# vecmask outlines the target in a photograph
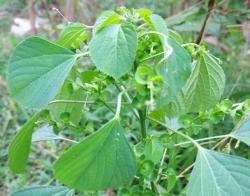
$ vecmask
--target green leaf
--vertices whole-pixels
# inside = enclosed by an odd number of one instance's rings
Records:
[[[86,29],[86,28],[83,24],[79,24],[75,23],[68,26],[63,29],[56,43],[61,46],[64,47],[69,48],[74,41],[76,41],[76,40]]]
[[[147,140],[146,138],[145,149],[145,158],[146,160],[150,160],[154,162],[154,164],[156,164],[160,163],[161,159],[163,154],[164,148],[158,140],[154,138],[148,138]]]
[[[100,77],[100,72],[96,71],[89,70],[87,71],[81,72],[81,81],[84,83],[91,83],[95,81],[96,79]]]
[[[80,191],[91,190],[100,190],[110,188],[117,188],[129,182],[134,177],[136,170],[135,156],[124,135],[124,131],[120,124],[118,119],[113,119],[106,124],[93,134],[78,144],[77,144],[70,149],[57,160],[54,166],[54,172],[57,179],[69,187]]]
[[[61,116],[64,112],[65,113],[69,114],[69,121],[75,124],[76,125],[78,125],[83,115],[83,104],[81,103],[69,103],[61,102],[57,102],[49,105],[50,113],[53,120],[58,122],[62,122]],[[71,82],[67,81],[66,80],[60,92],[55,98],[57,100],[78,100],[83,101],[84,99],[84,93],[82,89],[78,89],[74,90],[72,85]]]
[[[191,175],[190,181],[188,185],[187,192],[187,196],[223,196],[229,196],[236,195],[245,196],[250,195],[249,183],[250,179],[250,161],[246,159],[239,157],[204,149],[203,148],[199,150],[193,171]]]
[[[224,89],[225,83],[225,77],[224,73],[222,69],[218,63],[218,60],[211,56],[208,52],[202,51],[199,55],[197,60],[194,66],[190,77],[185,87],[184,92],[186,99],[186,103],[188,103],[188,110],[191,112],[197,112],[209,109],[217,103],[221,97]]]
[[[141,8],[143,9],[138,9],[134,10],[136,11],[136,14],[137,12],[142,19],[143,19],[152,15],[152,11],[148,9],[145,9]]]
[[[245,143],[249,146],[250,146],[250,116],[248,116],[242,123],[239,128],[238,128],[233,132],[231,136]]]
[[[97,33],[91,41],[89,46],[91,59],[92,59],[97,69],[117,79],[128,72],[133,66],[134,61],[136,52],[137,44],[137,35],[135,30],[132,25],[122,25],[112,25],[104,28]]]
[[[156,68],[158,74],[164,77],[165,82],[168,88],[168,93],[167,97],[166,102],[167,103],[175,97],[173,96],[177,96],[181,89],[182,89],[191,73],[191,59],[186,50],[179,45],[175,40],[169,39],[170,38],[164,39],[161,35],[160,37],[163,48],[163,50],[167,53],[168,47],[172,48],[172,52],[169,57],[159,64]],[[155,30],[158,32],[162,33],[168,37],[168,31],[165,20],[161,17],[153,14],[150,18]]]
[[[150,20],[153,25],[154,29],[159,32],[165,34],[166,36],[168,35],[168,31],[165,20],[160,16],[155,14],[153,14],[150,16]]]
[[[55,97],[76,60],[76,55],[72,52],[68,50],[38,37],[30,37],[19,44],[12,55],[10,59],[9,64],[8,75],[9,73],[8,82],[9,90],[12,97],[21,104],[27,107],[34,108],[42,108],[46,107],[49,102]]]
[[[180,93],[181,90],[186,83],[191,73],[191,59],[186,50],[179,45],[176,41],[168,39],[168,43],[172,48],[173,50],[170,56],[165,60],[157,66],[157,72],[158,74],[163,76],[166,84],[168,88],[168,93],[166,101],[166,103],[171,100]]]
[[[35,123],[38,119],[40,115],[40,112],[35,115],[28,121],[27,121],[17,134],[11,143],[8,150],[8,163],[11,170],[15,173],[20,173],[24,171],[27,164],[27,161],[30,149],[31,142],[32,138],[32,134]]]
[[[75,195],[73,191],[71,191],[68,189],[62,186],[33,186],[35,187],[31,187],[23,189],[12,194],[12,196],[73,196]]]
[[[113,11],[107,10],[109,11],[104,11],[101,15],[96,21],[94,25],[94,29],[93,29],[95,33],[102,29],[103,28],[110,25],[114,24],[118,24],[120,23],[120,19],[118,14]]]
[[[145,85],[146,84],[147,84],[154,75],[153,69],[151,67],[144,65],[142,65],[138,67],[135,74],[135,79],[137,83]]]
[[[171,118],[172,118],[182,115],[180,114],[184,114],[186,111],[186,102],[182,89],[179,94],[172,99],[166,106],[164,106],[166,115]],[[165,104],[163,102],[162,105],[164,105]],[[165,102],[166,104],[166,101]]]

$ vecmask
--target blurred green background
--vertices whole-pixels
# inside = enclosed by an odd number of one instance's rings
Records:
[[[7,165],[7,147],[17,130],[29,117],[29,113],[14,103],[8,95],[6,82],[7,76],[7,68],[8,60],[14,47],[22,40],[26,37],[35,34],[50,40],[56,40],[60,31],[63,26],[68,20],[72,22],[82,22],[91,26],[103,10],[115,9],[120,6],[124,6],[128,8],[145,8],[149,9],[165,18],[168,27],[175,30],[184,37],[185,42],[195,42],[207,12],[207,0],[98,0],[74,0],[0,0],[0,104],[0,196],[6,195],[23,187],[34,184],[50,184],[53,180],[51,168],[52,161],[56,159],[56,144],[52,142],[46,143],[38,143],[32,150],[32,157],[39,155],[39,160],[33,158],[31,164],[33,165],[27,173],[17,176],[11,175]],[[227,98],[237,102],[242,101],[250,97],[250,0],[222,0],[216,2],[216,6],[209,21],[205,31],[205,35],[202,42],[206,44],[208,49],[216,56],[222,60],[222,66],[226,75],[226,87],[223,98]]]

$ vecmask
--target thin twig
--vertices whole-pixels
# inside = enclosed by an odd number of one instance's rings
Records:
[[[175,129],[170,128],[168,125],[156,119],[152,118],[148,116],[147,117],[148,119],[159,124],[169,130],[185,138],[190,141],[190,142],[194,144],[194,146],[195,146],[199,149],[200,149],[203,147],[191,137],[183,133],[182,132]]]
[[[55,8],[51,8],[58,13],[68,24],[72,23],[60,12],[60,10],[54,7]]]
[[[178,179],[184,177],[184,174],[188,172],[191,168],[192,169],[195,163],[193,163],[190,165],[179,174],[176,178]]]
[[[204,21],[201,29],[199,33],[198,37],[196,41],[196,44],[200,44],[201,41],[203,37],[205,30],[206,27],[209,19],[215,6],[215,0],[210,0],[208,3],[208,12]]]

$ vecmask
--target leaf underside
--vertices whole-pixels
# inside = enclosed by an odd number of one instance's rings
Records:
[[[224,90],[225,82],[225,77],[224,73],[217,60],[208,53],[204,51],[198,58],[196,63],[193,68],[192,73],[185,87],[184,92],[187,105],[188,111],[193,112],[197,112],[206,110],[212,107],[218,102],[221,97]]]
[[[250,195],[250,190],[249,186],[250,178],[250,161],[246,159],[239,157],[226,154],[210,150],[202,149],[198,153],[194,168],[188,185],[187,192],[187,196],[230,196],[234,195],[241,196],[246,196]]]
[[[249,146],[250,146],[250,116],[248,116],[242,123],[239,128],[234,131],[236,132],[233,132],[232,137],[233,137],[245,143]]]

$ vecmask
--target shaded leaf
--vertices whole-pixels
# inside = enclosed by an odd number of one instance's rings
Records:
[[[32,134],[35,123],[38,119],[40,115],[40,113],[38,113],[32,117],[29,121],[27,121],[17,134],[11,143],[8,150],[8,163],[11,170],[15,173],[20,173],[24,171],[27,164],[27,161],[30,149],[31,142],[32,138]]]
[[[161,159],[163,154],[164,148],[158,140],[153,138],[148,138],[147,140],[146,138],[145,147],[145,158],[146,160],[150,160],[154,162],[154,164],[156,164],[160,163]]]
[[[199,150],[193,171],[188,185],[187,192],[187,196],[223,196],[230,196],[234,195],[245,196],[250,195],[249,183],[250,179],[250,161],[246,159],[239,157],[204,149],[203,148]]]
[[[153,14],[150,16],[150,20],[153,25],[153,26],[155,30],[164,34],[167,36],[168,35],[168,31],[165,20],[160,16],[155,14]]]
[[[61,116],[64,112],[65,113],[69,114],[69,121],[75,123],[73,124],[78,125],[83,115],[83,104],[81,103],[72,103],[58,102],[56,103],[50,104],[49,107],[51,116],[54,121],[60,122],[62,121]],[[71,82],[67,81],[66,80],[60,92],[55,98],[55,99],[60,100],[84,100],[84,93],[82,89],[73,89]]]
[[[184,92],[188,109],[191,112],[197,112],[209,109],[217,103],[221,97],[224,90],[225,82],[225,76],[223,71],[219,64],[217,59],[216,59],[208,53],[204,51],[200,53],[196,62],[194,65],[191,75],[185,87]]]
[[[168,92],[166,96],[165,103],[167,103],[175,97],[173,96],[177,96],[180,91],[185,84],[189,77],[191,72],[191,59],[186,50],[179,45],[175,40],[171,39],[168,38],[168,31],[165,20],[161,17],[153,14],[150,18],[155,30],[166,35],[167,38],[165,40],[161,35],[160,37],[163,48],[166,54],[167,53],[168,53],[170,49],[168,48],[172,48],[172,53],[164,61],[159,64],[156,68],[158,74],[164,77],[165,82],[168,88]]]
[[[135,57],[137,45],[137,35],[135,30],[132,25],[122,25],[113,25],[106,27],[99,31],[91,41],[89,46],[91,59],[92,59],[97,69],[117,79],[128,72],[132,68]]]
[[[8,82],[9,90],[12,97],[21,104],[27,107],[34,108],[42,108],[46,107],[49,102],[55,97],[76,60],[76,55],[72,52],[68,50],[38,37],[30,37],[25,40],[18,45],[12,55],[10,59],[9,64],[8,75],[9,73]]]
[[[186,106],[187,105],[186,102],[182,89],[179,94],[172,99],[166,106],[164,106],[166,114],[166,116],[170,117],[171,118],[175,117],[180,116],[180,115],[185,113],[187,109]]]
[[[166,103],[167,103],[180,93],[181,90],[186,83],[191,73],[191,59],[186,50],[179,45],[176,41],[168,39],[168,43],[172,48],[173,50],[169,57],[157,66],[157,73],[163,76],[166,84],[167,85],[168,93],[166,96]]]
[[[110,188],[117,188],[129,182],[134,177],[136,169],[135,156],[124,135],[124,131],[120,124],[118,119],[113,119],[106,124],[93,134],[81,142],[72,147],[57,160],[54,166],[54,172],[57,179],[69,187],[80,191],[91,190],[100,190]]]

